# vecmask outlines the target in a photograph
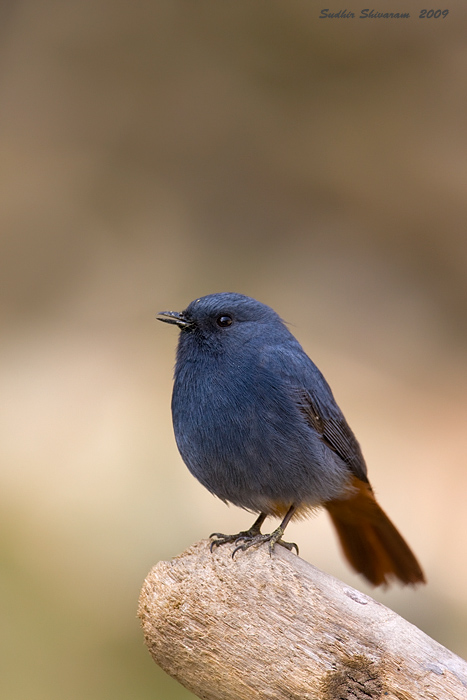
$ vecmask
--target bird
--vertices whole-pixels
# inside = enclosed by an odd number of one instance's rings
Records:
[[[327,511],[335,528],[344,555],[351,567],[374,586],[385,586],[397,579],[402,585],[424,583],[425,577],[421,567],[407,543],[378,503],[368,478],[366,464],[359,444],[340,409],[326,380],[279,315],[270,307],[248,296],[231,291],[206,295],[194,300],[182,312],[164,311],[157,314],[157,320],[177,326],[179,330],[171,407],[175,439],[182,458],[191,473],[216,497],[258,515],[250,529],[231,535],[216,532],[211,535],[211,549],[229,543],[236,543],[233,554],[267,543],[271,555],[277,544],[298,552],[298,546],[282,539],[290,520],[303,518],[322,507]],[[272,533],[262,533],[261,528],[268,515],[283,519]]]

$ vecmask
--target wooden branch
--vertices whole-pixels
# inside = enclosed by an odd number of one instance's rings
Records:
[[[141,591],[139,610],[147,645],[156,663],[191,691],[205,700],[351,700],[467,700],[467,663],[381,604],[319,570],[280,546],[269,556],[267,547],[241,552],[232,560],[232,546],[224,545],[209,553],[209,541],[203,540],[169,562],[159,562],[148,575]]]

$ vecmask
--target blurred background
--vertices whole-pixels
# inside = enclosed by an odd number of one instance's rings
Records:
[[[466,374],[467,166],[467,11],[463,2],[450,2],[447,19],[419,20],[410,2],[388,9],[412,12],[411,20],[318,20],[319,8],[307,0],[282,1],[83,0],[79,2],[3,2],[0,11],[0,211],[1,355],[0,486],[2,533],[1,697],[16,700],[188,699],[194,697],[156,667],[145,649],[135,610],[145,573],[159,560],[172,557],[214,530],[237,531],[251,525],[252,515],[216,500],[191,477],[178,455],[171,427],[170,400],[177,330],[155,321],[157,310],[181,310],[195,297],[218,291],[238,291],[255,297],[277,309],[323,372],[362,445],[377,497],[418,554],[430,583],[422,590],[373,591],[345,565],[325,513],[290,527],[289,539],[298,542],[302,557],[388,605],[455,652],[467,657],[467,430]],[[376,1],[371,7],[388,10],[387,2]]]

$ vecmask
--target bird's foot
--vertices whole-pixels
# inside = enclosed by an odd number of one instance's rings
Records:
[[[245,539],[249,540],[261,535],[260,529],[253,526],[249,530],[243,531],[233,535],[226,535],[222,533],[213,533],[209,536],[212,541],[210,545],[210,551],[212,552],[215,547],[226,544],[231,543],[236,543]]]
[[[238,546],[234,550],[232,554],[232,559],[239,550],[244,551],[253,546],[257,546],[267,542],[268,544],[269,554],[271,555],[274,550],[276,543],[291,551],[295,549],[298,556],[299,550],[297,544],[293,543],[285,542],[282,538],[284,531],[283,527],[279,527],[270,534],[262,534],[259,532],[255,534],[245,533],[239,533],[235,542]],[[237,543],[242,542],[242,544]]]

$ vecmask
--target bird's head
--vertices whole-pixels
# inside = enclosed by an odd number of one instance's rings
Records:
[[[164,322],[177,325],[183,334],[193,334],[213,338],[218,337],[254,335],[259,331],[258,325],[269,327],[276,326],[283,326],[281,319],[272,308],[250,297],[238,293],[225,292],[205,296],[195,300],[182,312],[165,311],[158,314],[157,319]]]

